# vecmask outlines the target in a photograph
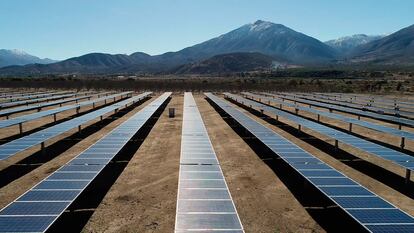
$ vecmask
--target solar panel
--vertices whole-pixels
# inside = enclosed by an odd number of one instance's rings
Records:
[[[287,155],[283,152],[276,152],[274,153],[288,164],[320,191],[342,209],[363,227],[371,232],[401,232],[401,230],[411,230],[414,225],[414,218],[381,198],[359,184],[323,162],[309,153],[307,154],[315,160],[313,162],[295,161],[291,161]],[[267,144],[280,144],[289,145],[293,148],[299,148],[298,146],[240,111],[234,108],[228,103],[210,93],[204,93],[208,98],[229,115],[243,127],[266,145],[269,149],[273,148]],[[304,171],[326,171],[328,176],[329,181],[320,183],[324,178],[314,176],[320,173],[309,173]],[[266,137],[259,136],[266,132]],[[338,179],[336,183],[334,179]]]
[[[414,162],[414,157],[403,153],[374,143],[357,137],[340,131],[303,118],[299,116],[267,106],[263,104],[235,95],[229,93],[225,93],[225,97],[226,96],[232,99],[236,100],[246,106],[253,106],[260,109],[264,110],[266,112],[283,117],[290,121],[307,128],[313,131],[329,137],[347,145],[351,146],[360,150],[379,157],[390,161],[410,171],[414,169],[410,166],[410,162]]]
[[[118,94],[107,96],[102,97],[95,99],[78,103],[77,104],[64,106],[48,110],[34,113],[0,121],[0,129],[3,128],[23,123],[44,117],[57,114],[62,112],[79,108],[90,105],[95,105],[96,103],[116,98],[130,95],[133,92],[123,92]],[[83,99],[89,98],[92,96],[85,96],[77,98],[58,101],[41,104],[36,106],[32,106],[24,107],[23,111],[30,110],[31,108],[35,109],[41,107],[51,106],[53,105],[62,104],[66,102],[70,102]],[[11,109],[7,111],[19,110],[17,109]],[[1,116],[1,111],[0,114]]]
[[[72,119],[53,126],[26,136],[1,145],[0,146],[0,160],[3,160],[20,152],[39,144],[43,143],[48,140],[70,130],[75,128],[88,122],[99,117],[124,107],[129,104],[137,102],[147,97],[152,92],[146,92],[144,93],[127,99],[89,113]]]
[[[56,95],[56,92],[39,92],[37,93],[29,93],[25,95],[21,95],[10,98],[8,98],[0,100],[0,104],[3,103],[9,102],[13,102],[22,100],[38,98],[45,97],[49,96]]]
[[[218,161],[195,101],[191,93],[186,92],[184,95],[184,105],[182,135],[180,169],[177,202],[175,232],[188,232],[194,230],[202,232],[244,232],[243,228],[233,202]]]
[[[372,112],[356,109],[340,106],[335,105],[331,104],[323,103],[317,101],[301,99],[301,98],[288,97],[288,96],[275,95],[271,94],[271,96],[273,96],[292,101],[295,101],[300,103],[309,104],[315,106],[334,110],[338,111],[366,117],[382,120],[390,122],[397,124],[404,125],[412,127],[414,127],[414,120],[399,117],[387,115],[380,114]]]
[[[4,103],[0,104],[0,109],[5,108],[17,106],[22,105],[27,105],[32,103],[36,103],[40,102],[53,100],[66,98],[79,95],[80,94],[85,94],[83,93],[74,93],[70,92],[68,93],[70,94],[64,94],[68,92],[61,92],[63,93],[59,93],[59,95],[55,95],[42,98],[32,99],[25,100],[12,102]]]
[[[389,107],[385,106],[376,106],[371,103],[373,102],[362,104],[358,102],[352,101],[353,102],[347,101],[343,101],[336,99],[330,99],[329,97],[319,96],[315,96],[307,94],[299,93],[291,94],[293,93],[283,93],[282,95],[302,98],[300,99],[312,100],[323,103],[331,104],[341,106],[358,109],[366,111],[369,111],[381,114],[385,114],[399,116],[412,117],[414,113],[413,111],[407,111],[411,109],[409,108],[405,108],[405,110],[398,108],[396,108],[396,106],[392,106],[391,110]]]
[[[371,129],[381,132],[388,133],[399,137],[403,137],[407,139],[414,140],[414,133],[397,129],[374,123],[349,117],[339,114],[318,110],[314,108],[307,107],[291,103],[286,102],[279,99],[274,98],[270,98],[260,95],[253,94],[248,92],[243,92],[242,94],[251,99],[259,100],[259,102],[265,103],[265,102],[269,103],[269,101],[280,105],[289,107],[308,112],[333,119],[334,119],[357,125]]]
[[[0,211],[0,232],[45,232],[63,212],[81,193],[94,178],[104,169],[105,165],[98,166],[94,165],[72,165],[72,161],[77,160],[77,158],[87,151],[92,151],[97,147],[106,144],[106,138],[116,135],[123,135],[124,142],[114,146],[115,151],[111,153],[111,160],[118,153],[133,136],[151,117],[169,97],[172,93],[165,93],[121,124],[86,150],[73,159],[21,196]],[[78,167],[92,167],[92,172],[78,173]],[[93,158],[95,154],[91,154],[87,157]]]

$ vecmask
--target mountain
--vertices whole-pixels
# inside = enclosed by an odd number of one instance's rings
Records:
[[[56,62],[56,61],[46,58],[47,59],[42,59],[32,55],[28,54],[25,52],[20,50],[14,49],[12,50],[0,49],[0,67],[2,67],[14,65],[22,65],[38,63],[41,64],[46,64]]]
[[[372,41],[380,39],[384,37],[383,35],[373,35],[357,34],[355,35],[343,37],[336,39],[327,41],[324,43],[335,49],[340,53],[344,55],[346,55],[352,52],[356,48],[361,45],[366,44]]]
[[[205,60],[180,66],[170,71],[171,73],[180,74],[211,74],[230,73],[251,71],[264,70],[268,70],[280,66],[287,64],[287,61],[280,59],[276,59],[270,56],[255,52],[253,53],[234,53],[217,55]]]
[[[349,61],[352,63],[361,62],[365,62],[380,65],[414,65],[414,25],[410,25],[412,26],[407,27],[385,37],[381,39],[373,41],[357,47],[354,51],[349,57]]]
[[[263,54],[287,59],[298,64],[312,64],[326,62],[336,58],[337,54],[335,50],[320,41],[316,39],[295,31],[283,25],[259,20],[253,23],[247,24],[230,32],[202,43],[184,49],[177,52],[172,52],[153,57],[158,61],[166,63],[170,62],[181,63],[183,64],[200,60],[216,55],[229,53],[242,52],[258,52]]]

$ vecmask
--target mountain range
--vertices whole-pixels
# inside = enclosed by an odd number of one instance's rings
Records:
[[[361,34],[323,42],[280,24],[259,20],[253,23],[249,23],[227,33],[193,46],[177,51],[152,56],[141,52],[137,52],[129,55],[117,54],[92,53],[49,64],[21,64],[0,68],[0,75],[18,75],[67,74],[78,73],[101,74],[114,73],[121,74],[144,73],[207,73],[236,72],[263,69],[269,69],[280,66],[288,67],[289,65],[310,67],[314,66],[351,65],[371,64],[380,65],[414,65],[414,25],[403,29],[387,36],[370,36]],[[42,61],[35,61],[31,63],[49,63]]]
[[[23,51],[15,49],[12,50],[0,49],[0,67],[3,67],[13,65],[24,65],[36,63],[43,64],[47,64],[57,62],[57,61],[46,58],[44,59],[31,55]]]

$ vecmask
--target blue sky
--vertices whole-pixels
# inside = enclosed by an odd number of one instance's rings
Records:
[[[92,52],[121,53],[129,54],[138,51],[155,54],[178,50],[206,40],[227,32],[245,24],[260,19],[282,24],[323,41],[346,35],[361,33],[372,34],[391,33],[414,23],[414,0],[244,0],[0,0],[0,48],[12,49],[17,48],[38,56],[56,59],[63,59]]]

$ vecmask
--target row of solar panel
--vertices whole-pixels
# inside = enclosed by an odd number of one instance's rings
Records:
[[[244,231],[233,202],[218,161],[195,101],[191,93],[184,93],[184,105],[180,163],[180,168],[177,202],[175,232],[188,232],[195,229],[204,232],[235,232],[242,233]]]
[[[335,106],[337,105],[323,103],[315,101],[300,99],[301,98],[296,98],[278,95],[270,94],[272,96],[292,101],[311,105],[313,106],[325,108],[342,112],[349,113],[355,115],[367,117],[376,119],[383,120],[397,124],[404,125],[412,127],[414,127],[414,120],[407,119],[394,116],[384,115],[366,111],[355,109],[339,106]]]
[[[151,92],[147,92],[122,101],[97,110],[92,112],[72,119],[26,136],[1,145],[0,146],[0,160],[3,160],[20,152],[32,147],[40,144],[63,133],[82,125],[92,120],[102,116],[125,106],[129,104],[134,103],[143,99],[152,93]]]
[[[52,115],[60,113],[66,111],[90,105],[95,105],[96,103],[113,99],[120,97],[127,96],[133,92],[124,92],[110,96],[106,96],[91,100],[78,103],[77,104],[64,106],[48,110],[34,113],[17,117],[10,119],[0,121],[0,129],[3,128],[23,123],[29,121],[35,120],[43,117]],[[41,106],[42,107],[61,104],[68,102],[76,101],[87,98],[89,99],[93,96],[85,96],[81,97],[72,99],[68,99],[60,101],[46,103]]]
[[[38,98],[50,96],[55,94],[56,92],[51,91],[49,92],[44,92],[34,93],[30,93],[26,95],[23,95],[10,98],[4,98],[0,99],[0,104],[8,102],[12,102],[29,99],[34,98]]]
[[[31,91],[15,92],[9,91],[5,91],[7,92],[4,92],[0,94],[0,98],[4,99],[8,98],[12,98],[22,96],[33,94],[37,94],[46,93],[49,91],[37,91],[35,92]]]
[[[356,94],[336,93],[318,93],[316,94],[334,97],[337,97],[345,99],[348,98],[352,100],[357,100],[361,99],[367,101],[365,102],[380,103],[387,103],[388,105],[403,106],[409,106],[413,107],[414,105],[414,101],[413,99],[405,98],[406,99],[398,98],[392,98],[394,99],[377,96],[368,96],[361,94]]]
[[[323,125],[303,118],[287,112],[282,111],[272,107],[267,106],[251,100],[246,99],[242,97],[228,93],[225,93],[225,97],[226,96],[241,103],[246,106],[252,106],[257,108],[262,109],[266,112],[283,117],[290,121],[307,128],[313,131],[321,134],[365,152],[393,162],[398,165],[406,169],[410,170],[414,170],[414,157],[408,155],[403,153],[374,143],[357,137]]]
[[[71,98],[63,98],[62,100],[50,101],[38,104],[33,104],[25,106],[17,107],[13,108],[9,108],[2,111],[0,111],[0,116],[4,116],[8,119],[10,115],[22,112],[33,110],[39,110],[39,111],[43,108],[52,106],[56,105],[60,105],[71,102],[76,101],[76,102],[80,100],[86,99],[90,99],[92,95],[85,95],[83,96]]]
[[[323,111],[308,107],[295,104],[284,101],[276,97],[270,98],[268,97],[247,92],[242,92],[242,94],[249,98],[252,98],[258,100],[263,103],[267,102],[268,103],[277,103],[279,107],[281,106],[285,106],[304,111],[316,114],[318,115],[345,122],[350,123],[371,129],[401,137],[408,138],[406,139],[414,140],[414,133],[397,129],[374,123],[345,116],[340,114],[329,112]]]
[[[394,114],[398,111],[402,116],[403,114],[401,113],[405,113],[410,115],[414,114],[414,109],[413,107],[405,106],[399,106],[395,103],[379,102],[374,102],[367,99],[356,99],[356,100],[345,98],[338,97],[334,97],[317,94],[309,94],[301,93],[301,95],[310,96],[314,97],[314,98],[327,100],[334,101],[339,103],[343,103],[354,104],[360,108],[366,106],[370,106],[374,107],[383,108],[387,110],[389,114]]]
[[[54,95],[46,97],[40,98],[31,99],[19,101],[11,102],[0,104],[0,108],[7,108],[16,106],[25,105],[46,101],[48,101],[65,98],[79,95],[87,93],[85,92],[79,93],[67,92],[59,92]]]
[[[334,100],[330,100],[326,98],[318,96],[314,97],[315,96],[309,96],[305,94],[299,94],[283,93],[283,95],[299,98],[307,100],[311,100],[324,103],[351,108],[359,109],[360,110],[369,111],[381,114],[386,114],[391,115],[408,117],[412,117],[414,113],[407,110],[399,109],[389,109],[382,107],[380,107],[361,105],[355,103],[341,102]]]
[[[381,198],[368,190],[356,182],[344,175],[288,140],[249,117],[226,102],[215,96],[210,93],[206,93],[206,96],[264,144],[293,168],[305,179],[309,182],[370,232],[414,232],[414,218]]]
[[[45,232],[63,212],[82,192],[87,187],[126,144],[151,117],[167,99],[171,93],[165,93],[140,111],[127,120],[80,154],[31,189],[6,207],[0,211],[0,232]]]

